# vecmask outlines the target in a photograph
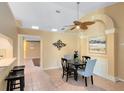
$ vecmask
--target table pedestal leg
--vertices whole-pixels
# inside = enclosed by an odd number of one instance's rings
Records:
[[[76,69],[74,73],[74,78],[76,82],[78,79],[78,72],[77,74],[78,67],[75,67]]]

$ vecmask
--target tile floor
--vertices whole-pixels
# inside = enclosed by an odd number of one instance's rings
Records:
[[[62,71],[61,69],[57,69],[44,71],[39,68],[41,67],[34,66],[32,61],[30,60],[25,60],[26,67],[25,70],[25,81],[26,85],[25,87],[25,91],[109,91],[107,90],[111,91],[115,91],[113,90],[117,91],[121,90],[124,91],[124,82],[117,82],[115,83],[111,81],[104,79],[98,76],[94,76],[94,85],[91,84],[90,79],[88,81],[88,87],[85,87],[84,82],[80,76],[78,81],[74,81],[74,79],[73,78],[69,78],[68,82],[65,81],[65,77],[63,80],[61,77]]]

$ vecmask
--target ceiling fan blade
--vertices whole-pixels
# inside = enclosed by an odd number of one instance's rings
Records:
[[[63,27],[75,26],[76,25],[67,25]]]
[[[74,27],[76,25],[66,25],[62,27],[61,30],[64,30],[69,27],[70,29],[70,27]]]
[[[75,26],[70,29],[71,30],[75,29],[75,28]]]
[[[77,21],[72,22],[76,25],[79,25],[83,22]]]
[[[85,25],[80,25],[80,28],[84,30],[88,29],[89,28]]]
[[[87,22],[83,22],[83,24],[87,25],[91,25],[95,23],[94,21],[85,21]]]

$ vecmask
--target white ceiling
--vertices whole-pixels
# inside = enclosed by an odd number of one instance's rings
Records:
[[[73,21],[77,19],[77,7],[76,2],[34,2],[36,3],[32,2],[10,2],[9,4],[12,11],[16,19],[20,20],[22,21],[23,27],[30,28],[32,27],[30,26],[39,26],[40,29],[48,31],[51,31],[52,28],[56,28],[60,31],[63,26],[72,24]],[[80,3],[79,14],[81,18],[83,16],[90,12],[95,10],[101,8],[114,4],[113,2],[82,2]],[[56,10],[58,10],[62,13],[56,13]]]

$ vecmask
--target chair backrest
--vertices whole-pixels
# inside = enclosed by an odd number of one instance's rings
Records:
[[[61,58],[61,63],[63,70],[67,68],[67,59],[63,58]]]
[[[84,75],[86,76],[90,76],[94,74],[93,73],[94,67],[96,63],[96,59],[91,59],[93,60],[88,60],[86,66]]]
[[[92,58],[88,56],[82,56],[82,62],[88,63],[86,62]]]
[[[64,55],[64,58],[68,60],[72,60],[73,59],[73,55],[69,54],[68,55]]]
[[[62,69],[66,71],[67,70],[68,70],[72,69],[72,65],[68,63],[70,60],[68,60],[65,58],[61,58]]]

